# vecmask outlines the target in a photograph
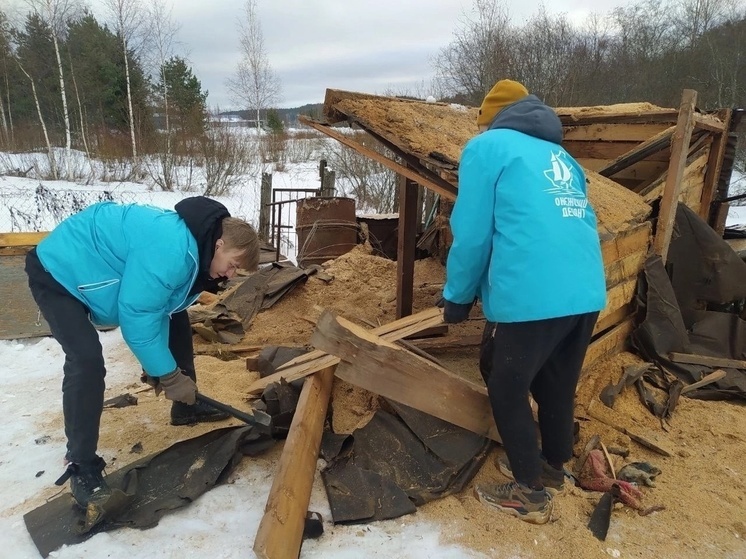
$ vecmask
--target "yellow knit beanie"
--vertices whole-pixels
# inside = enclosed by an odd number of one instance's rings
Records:
[[[505,79],[497,82],[486,96],[483,101],[477,117],[477,126],[489,125],[497,114],[505,107],[521,99],[529,94],[526,88],[518,82],[509,79]]]

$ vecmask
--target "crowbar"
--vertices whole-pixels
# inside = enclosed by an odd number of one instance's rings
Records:
[[[197,392],[196,399],[230,415],[235,418],[255,427],[260,432],[271,436],[274,431],[272,417],[264,411],[254,409],[252,413],[244,412]]]

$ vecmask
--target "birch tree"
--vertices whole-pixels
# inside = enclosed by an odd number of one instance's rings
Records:
[[[161,171],[158,181],[163,189],[170,191],[174,189],[174,162],[172,141],[173,137],[170,116],[170,104],[169,95],[165,73],[166,61],[172,57],[176,34],[178,29],[172,18],[172,5],[167,5],[164,0],[151,0],[148,9],[150,24],[150,31],[148,35],[152,46],[151,52],[153,57],[151,64],[153,68],[152,73],[158,73],[159,92],[162,97],[166,137],[165,151],[160,153]]]
[[[265,50],[263,34],[256,10],[256,0],[246,0],[244,7],[244,19],[239,21],[240,44],[241,56],[235,76],[228,80],[228,87],[235,100],[243,103],[251,110],[255,111],[257,128],[259,128],[261,112],[280,100],[281,86],[279,79],[271,67]]]
[[[130,64],[129,57],[130,45],[135,39],[143,26],[143,19],[138,0],[104,0],[111,14],[116,32],[121,42],[123,56],[124,60],[128,115],[133,162],[136,170],[138,166],[137,156],[138,158],[132,95],[132,81],[130,73]]]
[[[77,8],[76,0],[28,0],[28,4],[32,9],[49,28],[54,49],[60,92],[65,131],[65,172],[67,177],[71,177],[71,129],[63,67],[60,51],[60,41],[64,39],[67,19],[72,16]]]

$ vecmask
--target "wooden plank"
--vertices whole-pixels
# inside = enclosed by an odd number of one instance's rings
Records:
[[[686,165],[687,155],[694,126],[694,114],[697,98],[697,91],[686,88],[683,93],[675,132],[672,144],[672,154],[663,195],[661,199],[656,231],[653,244],[654,252],[659,255],[665,264],[666,261],[674,224],[682,179]]]
[[[597,399],[594,398],[588,405],[587,412],[590,417],[612,427],[628,436],[633,440],[646,447],[668,457],[673,456],[675,445],[662,434],[656,433],[638,424],[634,418],[616,411],[607,407]]]
[[[614,262],[636,252],[647,250],[649,246],[652,226],[651,223],[646,221],[632,228],[622,232],[612,239],[601,242],[601,246],[603,261],[605,266],[609,266]]]
[[[661,161],[651,161],[645,160],[630,164],[630,166],[619,171],[613,175],[613,181],[621,183],[622,180],[634,181],[648,180],[660,176],[667,168],[667,162]],[[577,160],[580,165],[585,168],[599,173],[615,161],[611,159],[594,159],[578,158]]]
[[[413,301],[414,267],[417,231],[416,233],[418,212],[417,213],[418,184],[401,175],[399,187],[399,223],[397,239],[397,266],[396,319],[412,315]]]
[[[620,323],[631,315],[633,306],[629,304],[621,307],[612,312],[608,313],[604,318],[598,319],[591,336],[595,336],[611,327]]]
[[[48,230],[47,232],[24,232],[0,233],[0,247],[10,247],[33,246],[37,245],[49,234]]]
[[[686,167],[681,182],[681,190],[703,185],[703,175],[709,156],[709,152],[706,148],[690,157],[687,161]],[[668,175],[667,172],[656,180],[648,184],[646,188],[638,192],[647,203],[651,203],[661,196],[664,190]],[[678,200],[681,201],[681,193]]]
[[[452,336],[441,338],[419,339],[409,341],[411,344],[421,349],[428,351],[444,350],[466,348],[480,346],[482,341],[482,334],[459,336],[456,337]]]
[[[563,126],[563,133],[564,140],[599,141],[621,141],[644,142],[667,128],[665,123],[645,123],[641,124],[629,123],[596,123],[576,126]]]
[[[681,394],[683,395],[690,392],[717,381],[723,379],[727,374],[723,369],[719,369],[710,373],[698,381],[688,385],[681,389]]]
[[[565,126],[590,124],[599,122],[612,123],[670,123],[676,121],[677,112],[673,109],[659,109],[640,111],[636,110],[630,111],[621,110],[613,113],[608,106],[603,108],[584,107],[562,108],[557,108],[556,111],[564,127]]]
[[[718,116],[714,116],[710,114],[695,113],[694,118],[694,126],[698,129],[721,134],[728,130],[728,123]]]
[[[339,358],[319,350],[315,350],[288,362],[271,375],[257,380],[249,387],[247,392],[254,395],[261,394],[266,387],[273,383],[283,380],[288,383],[307,376],[326,367],[334,366],[339,363]],[[405,338],[428,328],[442,324],[442,310],[434,307],[371,330],[371,332],[391,342]]]
[[[27,254],[35,245],[24,245],[26,246],[4,247],[0,247],[0,256],[18,256]]]
[[[588,141],[571,141],[563,141],[562,146],[576,159],[588,158],[593,159],[614,160],[636,148],[640,144],[637,142],[610,142]],[[648,160],[657,161],[667,161],[668,157],[665,150],[652,154]]]
[[[606,283],[607,291],[626,280],[630,278],[636,278],[639,273],[643,268],[648,252],[646,247],[645,249],[634,253],[621,259],[616,261],[605,267]]]
[[[634,299],[637,283],[637,275],[613,287],[607,291],[607,302],[606,306],[599,315],[598,320],[602,320],[613,312],[629,303]]]
[[[423,358],[413,354],[358,326],[343,318],[325,312],[319,319],[310,343],[319,349],[338,356],[342,361],[337,368],[335,375],[345,381],[473,432],[500,442],[486,388],[482,385],[471,382]]]
[[[316,467],[334,376],[334,368],[330,367],[316,373],[305,381],[283,450],[253,545],[254,552],[260,559],[282,559],[297,558],[300,552],[304,528]]]
[[[608,177],[614,176],[623,170],[670,146],[672,137],[675,130],[675,125],[661,131],[637,146],[626,153],[621,155],[600,171],[599,174]]]
[[[740,369],[746,369],[746,361],[725,358],[705,356],[703,355],[672,352],[673,353],[669,353],[669,359],[674,362],[701,365],[712,367],[720,367]]]
[[[711,207],[719,180],[726,148],[732,113],[732,109],[725,109],[720,114],[724,127],[722,131],[716,135],[710,151],[710,156],[708,160],[706,173],[700,201],[699,216],[709,223],[711,214]]]
[[[583,364],[583,370],[586,370],[595,362],[602,358],[613,354],[619,351],[625,346],[627,338],[632,333],[634,322],[634,318],[629,318],[614,328],[591,343],[588,348]]]
[[[434,182],[411,169],[392,160],[338,132],[307,117],[300,115],[299,120],[300,122],[311,127],[336,140],[361,154],[378,162],[397,173],[406,177],[450,200],[456,200],[457,189],[451,185],[443,185]]]

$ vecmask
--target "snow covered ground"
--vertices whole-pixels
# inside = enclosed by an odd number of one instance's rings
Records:
[[[23,514],[44,503],[41,494],[49,496],[54,480],[63,471],[62,460],[65,450],[64,434],[59,429],[53,432],[39,431],[40,415],[61,412],[61,375],[62,351],[52,338],[21,341],[0,341],[0,404],[5,420],[0,431],[0,485],[3,499],[0,503],[0,558],[29,559],[39,556],[23,522]],[[281,449],[277,447],[259,458],[244,458],[227,483],[209,491],[188,506],[162,518],[158,526],[144,531],[126,528],[99,534],[80,544],[62,548],[49,556],[60,559],[99,558],[128,559],[253,558],[253,539],[261,519]],[[329,523],[330,513],[322,483],[317,474],[310,509],[321,513],[325,521],[325,533],[320,539],[304,541],[301,558],[350,559],[366,558],[437,559],[471,559],[485,557],[465,549],[441,543],[438,526],[418,519],[416,514],[405,518],[359,526],[334,526]],[[134,380],[132,371],[139,368],[117,330],[100,333],[107,366],[107,398],[123,393]],[[36,441],[45,435],[49,437],[43,445]]]

